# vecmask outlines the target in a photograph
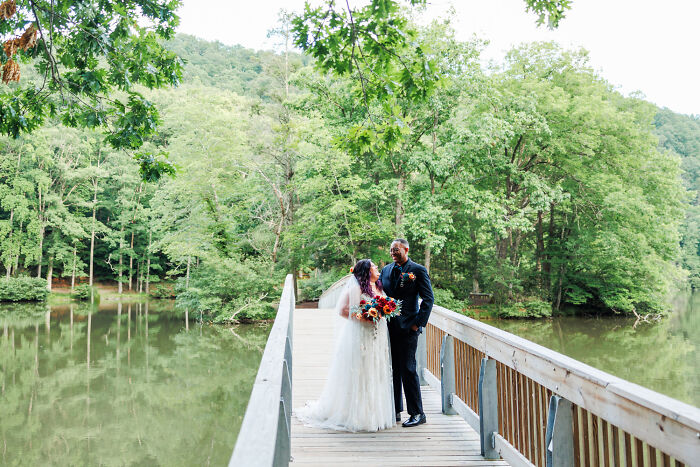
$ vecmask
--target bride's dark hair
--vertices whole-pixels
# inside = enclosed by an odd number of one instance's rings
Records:
[[[373,297],[374,294],[371,288],[371,284],[370,279],[372,263],[370,259],[362,259],[357,262],[353,268],[353,273],[360,286],[361,292]],[[382,286],[381,281],[377,280],[375,283],[377,290],[382,291]]]

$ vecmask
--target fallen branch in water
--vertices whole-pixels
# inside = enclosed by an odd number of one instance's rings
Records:
[[[267,297],[268,293],[264,293],[256,300],[249,300],[241,307],[232,314],[227,320],[231,322],[236,321],[235,318],[240,312],[254,304],[259,303],[265,298]]]

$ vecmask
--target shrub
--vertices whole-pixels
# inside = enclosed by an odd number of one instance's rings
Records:
[[[237,310],[246,305],[245,309],[234,317],[237,319],[260,319],[266,317],[274,317],[275,313],[274,303],[278,300],[281,294],[284,277],[283,273],[273,270],[273,264],[268,260],[254,259],[218,258],[211,261],[204,261],[191,274],[189,288],[185,288],[185,278],[179,278],[176,287],[176,306],[181,309],[188,308],[192,319],[199,319],[200,312],[204,320],[218,322],[228,321]]]
[[[149,295],[150,297],[160,299],[172,299],[176,297],[175,288],[175,283],[162,283],[159,285],[151,288]]]
[[[500,318],[531,318],[550,317],[552,314],[552,309],[551,304],[537,299],[533,299],[523,302],[517,302],[496,307],[496,315]]]
[[[99,299],[99,293],[97,287],[86,284],[83,284],[76,286],[71,294],[72,298],[80,300],[87,300],[91,298],[92,294],[94,294],[95,299]]]
[[[10,301],[14,302],[23,301],[45,301],[49,293],[47,285],[46,279],[23,276],[0,279],[0,301]]]

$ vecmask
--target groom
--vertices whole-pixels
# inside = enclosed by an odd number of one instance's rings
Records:
[[[398,238],[391,243],[390,251],[395,263],[390,263],[382,269],[380,276],[383,289],[388,296],[402,301],[400,316],[394,318],[388,323],[391,345],[396,422],[400,422],[400,414],[403,410],[402,397],[402,385],[405,393],[407,408],[410,418],[401,425],[405,427],[413,427],[427,422],[423,411],[419,379],[416,368],[416,352],[418,337],[428,322],[434,299],[429,276],[425,267],[414,262],[408,258],[409,244],[407,240]],[[418,296],[423,300],[418,306]]]

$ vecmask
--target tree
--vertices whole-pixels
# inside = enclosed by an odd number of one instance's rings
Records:
[[[138,150],[145,140],[154,134],[159,122],[159,115],[154,105],[136,90],[138,85],[153,89],[180,82],[182,62],[174,53],[167,51],[159,40],[172,37],[179,20],[175,12],[180,0],[139,0],[118,3],[93,0],[77,4],[68,0],[8,0],[0,31],[7,38],[3,57],[3,80],[7,85],[0,92],[0,133],[16,137],[33,131],[47,122],[47,118],[56,117],[66,126],[75,127],[102,128],[107,132],[107,140],[115,149]],[[20,67],[18,63],[33,64],[37,72],[35,81],[20,80]]]

